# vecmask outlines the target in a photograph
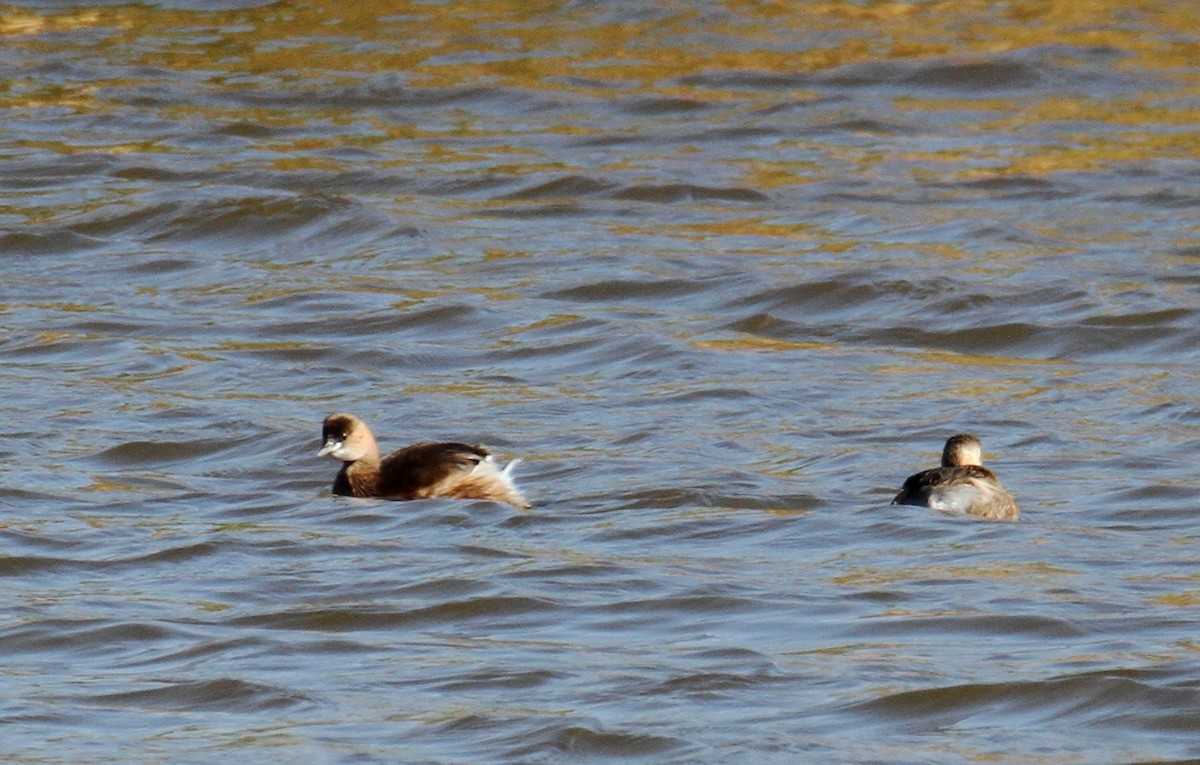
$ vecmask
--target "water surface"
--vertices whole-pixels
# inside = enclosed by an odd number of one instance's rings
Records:
[[[0,406],[3,410],[0,633],[0,755],[19,762],[581,762],[1164,762],[1200,759],[1196,462],[1200,418],[1199,15],[1190,3],[509,3],[325,3],[17,4],[0,8]],[[513,458],[533,512],[475,502],[388,503],[329,497],[335,463],[315,458],[322,417],[337,409],[361,414],[388,448],[428,437],[482,442]],[[987,459],[1023,505],[1019,524],[974,523],[888,502],[906,475],[935,463],[945,437],[966,429],[983,437]]]

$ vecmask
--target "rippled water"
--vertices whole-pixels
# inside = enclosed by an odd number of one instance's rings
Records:
[[[0,533],[0,758],[23,762],[581,762],[1158,762],[1200,759],[1200,580],[1196,456],[1200,442],[1200,14],[1193,3],[386,3],[312,2],[0,7],[0,404],[5,418]],[[476,441],[523,460],[518,475],[533,512],[478,502],[391,503],[330,497],[335,462],[316,459],[322,417],[338,409],[364,416],[388,448],[428,437]],[[945,436],[965,429],[982,435],[988,460],[1023,505],[1019,524],[973,522],[888,503],[906,475],[935,463]]]

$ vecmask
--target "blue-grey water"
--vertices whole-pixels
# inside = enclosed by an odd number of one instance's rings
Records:
[[[898,2],[180,2],[135,5],[34,2],[0,7],[0,389],[0,758],[6,762],[617,763],[1132,763],[1200,760],[1200,128],[1200,10],[1191,2],[910,3]],[[316,458],[322,417],[336,410],[362,415],[387,449],[426,438],[483,442],[517,469],[532,512],[477,501],[382,502],[329,496],[336,462]],[[1024,512],[1018,524],[978,522],[888,503],[906,475],[935,464],[945,437],[970,430]]]

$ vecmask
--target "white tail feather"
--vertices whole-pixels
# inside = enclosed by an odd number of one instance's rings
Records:
[[[472,472],[484,471],[495,472],[501,477],[511,481],[514,469],[518,464],[522,462],[521,458],[515,458],[510,461],[501,469],[497,469],[497,464],[493,456],[489,454],[482,458],[473,468]]]

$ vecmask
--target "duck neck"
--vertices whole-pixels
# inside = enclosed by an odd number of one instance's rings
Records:
[[[362,497],[377,496],[380,479],[380,462],[377,452],[375,452],[364,456],[353,462],[344,463],[342,474],[347,487],[352,495]]]

